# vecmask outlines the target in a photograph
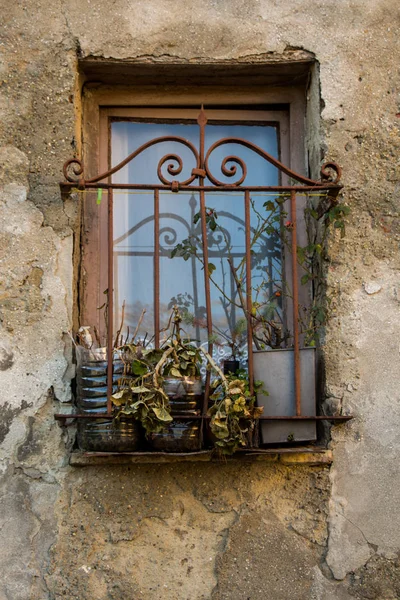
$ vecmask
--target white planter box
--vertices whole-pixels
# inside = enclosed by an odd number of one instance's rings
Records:
[[[264,407],[263,416],[296,416],[294,376],[294,349],[279,349],[277,350],[255,351],[253,356],[254,370],[254,379],[263,381],[265,390],[269,392],[269,396],[257,394],[257,405]],[[261,421],[261,440],[262,444],[271,443],[283,443],[309,441],[316,440],[316,421]],[[300,352],[301,412],[302,416],[316,416],[316,383],[315,348],[302,348]]]

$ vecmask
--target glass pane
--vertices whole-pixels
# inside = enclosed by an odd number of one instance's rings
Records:
[[[237,156],[243,161],[247,168],[247,175],[243,185],[256,186],[270,186],[279,184],[279,173],[277,169],[252,150],[239,143],[228,143],[217,147],[210,155],[209,168],[212,176],[224,184],[233,184],[241,178],[243,172],[239,165],[233,162],[227,162],[226,169],[236,165],[236,175],[229,177],[225,176],[221,170],[223,160],[229,156]],[[206,127],[206,151],[217,141],[223,138],[233,137],[249,141],[274,157],[278,159],[278,140],[276,127],[269,125],[245,125],[241,124],[233,125],[225,125],[208,123]],[[206,185],[211,183],[206,179]]]
[[[154,274],[154,197],[153,192],[147,193],[131,191],[127,192],[115,191],[114,196],[114,312],[114,331],[118,330],[121,319],[121,309],[125,301],[125,326],[129,326],[130,332],[134,331],[143,310],[146,310],[140,331],[140,335],[153,332],[154,312],[153,308],[154,290],[153,286]]]
[[[161,190],[159,199],[160,259],[160,328],[167,326],[172,305],[176,304],[192,315],[192,323],[185,326],[188,335],[204,344],[207,340],[203,261],[200,221],[196,221],[195,216],[199,211],[199,193],[183,191],[176,193]],[[126,302],[125,323],[134,331],[143,308],[147,311],[140,329],[140,335],[154,336],[154,192],[137,191],[121,192],[114,193],[115,328],[120,323],[122,301]],[[242,327],[245,315],[237,283],[245,295],[245,258],[244,193],[236,190],[227,192],[216,191],[206,193],[207,210],[217,212],[217,229],[208,233],[209,262],[215,266],[211,286],[211,301],[216,352],[224,355],[232,353],[227,342],[232,340],[246,350],[246,328]],[[263,305],[273,304],[280,314],[276,293],[281,289],[282,271],[281,249],[273,230],[279,226],[273,218],[276,213],[265,204],[275,199],[260,192],[251,195],[252,283],[254,298]],[[124,183],[151,184],[160,183],[157,174],[158,168],[167,181],[188,179],[195,164],[195,159],[190,149],[175,140],[152,145],[115,175],[112,182]],[[198,148],[199,130],[197,123],[148,123],[128,121],[112,122],[112,166],[116,165],[143,144],[162,136],[181,136]],[[280,184],[278,170],[253,151],[239,143],[233,142],[218,147],[211,153],[208,165],[212,176],[224,184],[233,184],[243,176],[241,164],[226,160],[226,170],[236,165],[236,172],[231,178],[222,172],[221,167],[225,157],[237,156],[246,164],[247,172],[245,184],[255,186],[268,186]],[[240,138],[250,141],[278,159],[278,129],[271,125],[227,124],[207,123],[205,143],[206,150],[219,139],[230,137]],[[196,255],[186,260],[180,257],[170,258],[173,247],[189,238],[196,249]],[[163,156],[175,154],[181,158],[181,173],[168,173],[168,165],[179,169],[180,161],[171,157],[161,166]],[[214,185],[207,178],[204,185]]]
[[[204,276],[201,262],[194,256],[186,260],[178,256],[171,260],[171,252],[175,246],[184,240],[190,238],[200,254],[202,253],[200,241],[200,223],[194,224],[194,216],[200,209],[198,193],[166,193],[160,194],[160,299],[161,327],[165,328],[167,326],[173,305],[177,305],[189,318],[184,326],[188,336],[202,343],[207,340],[206,325],[206,315],[204,283]]]
[[[113,176],[113,183],[161,184],[157,172],[160,162],[166,155],[176,154],[182,159],[182,172],[173,176],[168,172],[168,167],[171,163],[175,167],[179,166],[177,160],[169,159],[160,170],[162,175],[168,182],[176,179],[183,181],[189,178],[192,170],[196,165],[196,160],[192,151],[182,143],[175,141],[165,141],[153,145],[146,149]],[[191,142],[197,149],[198,143],[199,129],[197,124],[162,123],[148,123],[128,121],[117,121],[112,123],[112,167],[116,165],[141,146],[157,138],[167,136],[177,136]]]

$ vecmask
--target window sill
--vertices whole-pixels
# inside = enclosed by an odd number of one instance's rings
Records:
[[[187,453],[138,452],[132,453],[116,453],[76,451],[71,454],[69,462],[70,466],[78,467],[115,465],[176,463],[187,462],[216,462],[237,460],[242,461],[277,463],[288,465],[310,466],[329,465],[333,462],[332,451],[325,448],[306,447],[242,450],[231,456],[217,457],[214,451],[209,450]]]

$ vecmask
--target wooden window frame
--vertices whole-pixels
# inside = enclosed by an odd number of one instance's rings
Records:
[[[206,107],[208,119],[244,121],[278,122],[280,126],[279,143],[282,162],[298,173],[307,175],[305,160],[305,118],[306,106],[304,88],[234,88],[230,87],[220,88],[185,89],[177,87],[168,92],[159,88],[112,89],[99,87],[95,88],[89,87],[83,94],[83,118],[82,137],[83,157],[86,173],[90,177],[110,169],[110,124],[113,119],[168,119],[191,120],[196,118],[201,102]],[[79,269],[77,276],[79,301],[77,319],[81,325],[95,324],[98,329],[102,329],[102,319],[98,308],[104,301],[103,293],[107,286],[107,271],[104,256],[104,241],[107,236],[107,203],[97,206],[94,192],[88,194],[83,205]],[[305,227],[299,227],[299,244],[304,245],[306,241]],[[303,209],[298,202],[298,213],[299,223],[303,220]],[[287,269],[291,268],[289,255]],[[307,298],[300,298],[301,302],[307,302]]]

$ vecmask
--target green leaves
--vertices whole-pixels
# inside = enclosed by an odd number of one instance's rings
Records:
[[[216,269],[216,266],[212,263],[208,263],[208,273],[209,277],[211,277],[213,273]]]
[[[139,394],[151,392],[152,391],[148,388],[144,386],[135,386],[130,388],[133,394]]]
[[[125,404],[129,401],[131,397],[130,390],[125,388],[118,391],[111,396],[112,403],[116,406],[121,406]]]
[[[134,375],[141,376],[145,375],[148,371],[148,366],[143,362],[138,360],[134,360],[131,366],[132,372]]]
[[[272,212],[276,210],[276,206],[274,202],[270,200],[269,200],[265,202],[264,201],[263,207],[268,211]]]
[[[168,373],[174,377],[180,378],[182,375],[180,371],[176,368],[172,367]]]
[[[164,382],[167,377],[174,377],[182,379],[184,377],[198,377],[201,362],[199,349],[188,340],[182,338],[182,330],[180,326],[182,319],[181,314],[175,305],[172,317],[173,329],[172,333],[159,349],[151,349],[143,350],[142,346],[137,346],[126,344],[123,348],[121,354],[125,364],[124,374],[119,381],[121,388],[113,396],[113,403],[120,408],[115,418],[121,413],[129,415],[139,421],[148,435],[162,431],[172,419],[168,397],[164,389]]]
[[[229,437],[229,429],[226,423],[222,421],[218,418],[216,418],[212,421],[211,426],[211,430],[214,436],[219,439],[225,439]]]
[[[207,216],[206,218],[206,222],[207,222],[209,226],[211,231],[215,231],[217,227],[216,216]]]
[[[214,402],[207,411],[210,418],[210,428],[215,440],[215,445],[222,454],[231,454],[239,448],[247,446],[247,433],[254,428],[254,420],[260,416],[262,408],[255,407],[255,397],[250,395],[249,383],[247,371],[241,369],[235,374],[231,374],[213,380],[211,386],[213,390],[210,400]],[[263,383],[258,382],[257,387],[259,391]]]
[[[297,249],[297,259],[300,265],[303,265],[305,261],[306,257],[306,249],[302,247],[298,246]]]
[[[345,234],[345,217],[349,215],[350,211],[350,207],[346,205],[341,204],[337,204],[330,208],[326,216],[327,223],[333,224],[334,228],[340,230],[341,237],[343,238]]]
[[[160,349],[150,349],[143,352],[143,356],[147,362],[151,365],[156,365],[161,358],[164,352]]]
[[[187,261],[193,256],[196,256],[198,246],[201,245],[201,240],[194,236],[193,237],[184,239],[181,243],[177,244],[171,252],[170,257],[171,259],[175,257],[180,257]]]
[[[194,235],[183,240],[174,247],[170,254],[170,258],[181,257],[186,261],[194,256],[199,258],[197,253],[197,249],[202,247],[202,237],[199,235]],[[218,229],[222,231],[217,222],[218,216],[214,208],[205,208],[205,219],[206,225],[212,233],[213,232]],[[201,221],[201,212],[197,212],[193,218],[193,224],[196,225]]]

